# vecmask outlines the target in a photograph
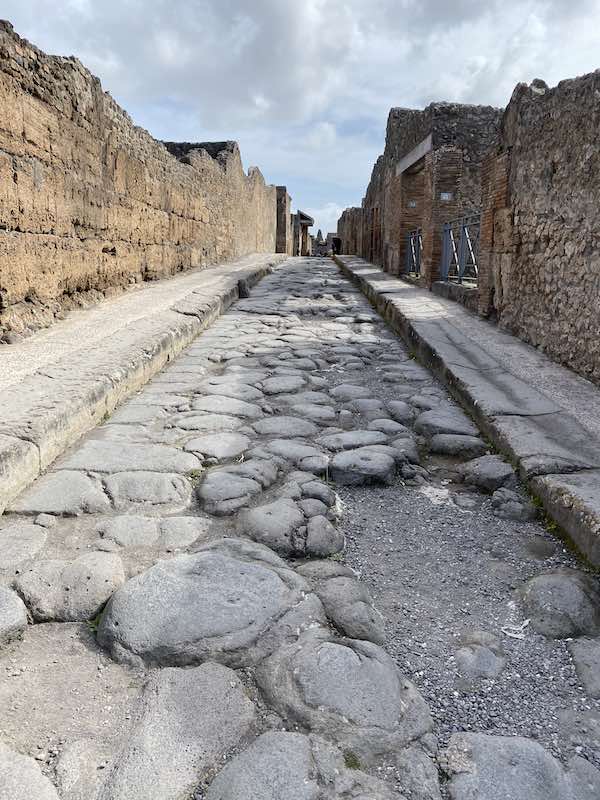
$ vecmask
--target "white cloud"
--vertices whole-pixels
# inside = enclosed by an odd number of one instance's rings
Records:
[[[246,163],[258,164],[269,180],[287,183],[298,204],[313,209],[323,229],[333,229],[333,209],[360,203],[375,158],[382,149],[387,114],[391,105],[421,107],[434,99],[505,105],[516,82],[541,77],[550,83],[600,67],[597,42],[600,18],[599,0],[430,0],[252,0],[102,0],[26,0],[3,0],[1,11],[19,32],[48,52],[78,55],[133,117],[159,138],[195,140],[237,138]]]

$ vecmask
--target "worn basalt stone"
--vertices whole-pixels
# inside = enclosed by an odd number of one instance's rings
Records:
[[[181,666],[199,664],[211,659],[235,668],[255,664],[284,642],[293,641],[304,627],[326,619],[321,604],[308,590],[308,584],[269,549],[259,544],[233,539],[224,539],[204,546],[196,554],[180,556],[161,562],[128,581],[109,601],[98,630],[98,640],[116,659],[135,664]]]
[[[335,637],[323,629],[313,629],[302,634],[297,642],[280,648],[257,669],[257,681],[267,699],[288,723],[299,724],[353,751],[366,763],[381,755],[405,746],[431,729],[432,722],[426,703],[413,685],[400,674],[392,659],[378,646],[370,642]]]

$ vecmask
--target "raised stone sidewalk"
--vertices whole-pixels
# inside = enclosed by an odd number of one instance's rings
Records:
[[[569,536],[585,556],[595,565],[600,565],[600,390],[589,382],[553,362],[539,351],[468,311],[456,303],[439,297],[385,272],[358,257],[342,255],[335,259],[342,272],[355,283],[384,318],[403,338],[419,359],[445,383],[455,398],[460,401],[500,451],[509,456],[534,494],[539,497],[548,513]]]
[[[274,254],[256,254],[234,262],[188,272],[178,277],[148,285],[87,310],[70,314],[68,318],[16,345],[3,346],[0,351],[0,383],[2,387],[0,422],[0,512],[68,447],[112,412],[116,406],[142,386],[238,298],[240,284],[252,286],[286,257]]]

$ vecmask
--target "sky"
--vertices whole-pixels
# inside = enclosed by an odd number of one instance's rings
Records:
[[[600,0],[245,0],[0,0],[0,17],[10,20],[18,33],[51,54],[76,55],[132,117],[158,139],[182,141],[238,140],[245,167],[258,165],[268,182],[287,185],[295,206],[312,215],[324,233],[335,230],[337,218],[346,206],[360,205],[374,162],[383,149],[387,116],[391,106],[421,108],[435,100],[505,106],[516,83],[541,78],[550,85],[600,67]]]

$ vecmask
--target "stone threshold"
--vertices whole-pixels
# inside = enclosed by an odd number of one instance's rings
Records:
[[[197,270],[140,289],[134,293],[107,301],[74,317],[75,323],[70,318],[16,345],[4,346],[0,352],[17,372],[20,359],[35,364],[32,372],[25,371],[15,380],[9,369],[0,397],[0,513],[61,454],[82,436],[108,417],[117,406],[148,382],[164,365],[175,357],[246,291],[288,257],[280,254],[257,254],[234,262]]]
[[[571,389],[573,398],[593,395],[594,404],[600,402],[600,390],[587,382],[582,390],[582,378],[555,364],[532,348],[451,301],[435,297],[430,292],[408,284],[357,257],[341,255],[333,257],[343,273],[354,282],[389,325],[400,334],[419,360],[444,382],[452,396],[461,403],[497,448],[509,458],[533,493],[538,497],[547,513],[566,533],[582,554],[595,566],[600,566],[600,436],[580,423],[578,417],[565,401]],[[533,373],[529,381],[521,366],[521,376],[507,368],[506,361],[481,346],[480,342],[490,342],[490,337],[498,339],[493,349],[500,353],[508,341],[516,354],[523,353],[523,363],[528,360],[540,370],[557,376],[562,404],[537,388]]]

